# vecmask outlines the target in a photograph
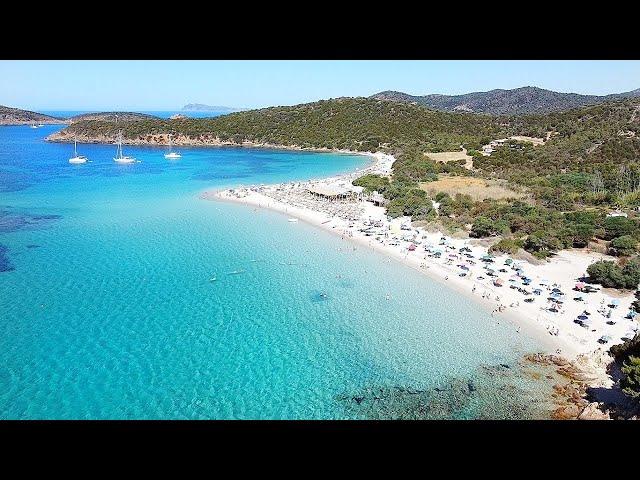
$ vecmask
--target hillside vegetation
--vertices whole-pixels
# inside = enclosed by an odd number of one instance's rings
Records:
[[[62,124],[66,120],[31,111],[8,107],[0,105],[0,125],[21,125],[33,123]]]
[[[120,127],[125,137],[129,140],[150,135],[170,132],[192,138],[208,138],[223,141],[265,143],[313,148],[347,149],[359,151],[370,151],[387,147],[395,151],[411,146],[434,152],[447,151],[460,148],[461,143],[480,148],[482,140],[496,136],[507,130],[495,119],[471,115],[462,116],[427,110],[421,107],[360,98],[345,98],[287,107],[277,107],[234,113],[220,117],[203,119],[155,120],[116,124],[112,122],[76,123],[68,128],[65,133],[90,137],[113,136]]]
[[[367,177],[355,182],[370,190],[378,190],[389,200],[388,214],[392,216],[408,215],[420,220],[436,219],[452,229],[465,229],[474,237],[500,236],[504,239],[495,249],[521,247],[539,257],[545,257],[562,248],[585,246],[594,239],[613,243],[610,250],[620,257],[633,256],[640,234],[636,208],[640,206],[640,100],[627,100],[541,115],[496,116],[439,112],[415,105],[363,98],[343,98],[287,107],[276,107],[237,113],[209,119],[144,119],[133,122],[81,121],[68,126],[58,138],[69,139],[76,134],[85,139],[114,139],[118,129],[122,129],[126,141],[151,142],[152,137],[172,134],[183,143],[198,141],[202,143],[229,142],[368,151],[382,150],[396,155],[392,178]],[[462,176],[502,182],[501,195],[467,195],[449,188],[436,192],[427,183]],[[515,135],[546,139],[539,146],[513,139],[506,141],[489,156],[480,155],[479,150],[493,139],[508,138]],[[473,169],[465,168],[466,159],[437,162],[424,153],[460,151],[462,145],[473,158]],[[621,208],[629,216],[611,219],[606,216],[614,208]],[[448,185],[489,185],[480,181],[458,182],[448,180]],[[432,199],[440,203],[439,211],[434,208]]]
[[[529,86],[509,90],[497,89],[486,92],[476,92],[459,95],[442,95],[436,94],[417,96],[395,91],[385,91],[372,95],[371,98],[399,102],[415,103],[433,109],[454,112],[470,112],[497,115],[513,115],[543,113],[564,110],[636,97],[640,97],[640,89],[622,93],[601,96],[570,93],[563,93]]]

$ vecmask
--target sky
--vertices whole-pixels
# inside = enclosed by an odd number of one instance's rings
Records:
[[[640,61],[420,61],[171,61],[47,61],[0,61],[0,105],[33,110],[178,110],[188,103],[200,103],[240,108],[255,108],[278,105],[290,105],[343,96],[366,96],[385,90],[395,90],[417,95],[433,93],[457,94],[501,88],[507,89],[530,85],[557,91],[599,95],[640,89]]]

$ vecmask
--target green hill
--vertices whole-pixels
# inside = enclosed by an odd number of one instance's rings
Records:
[[[0,125],[24,125],[33,123],[54,124],[61,124],[68,123],[63,119],[54,117],[31,111],[8,107],[0,105]]]

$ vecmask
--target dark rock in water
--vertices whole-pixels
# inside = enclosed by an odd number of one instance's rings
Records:
[[[0,245],[0,272],[6,272],[15,270],[15,268],[7,256],[8,249],[5,245]]]
[[[26,245],[26,248],[30,249],[39,248],[40,246],[41,245],[33,244],[30,244]]]
[[[0,233],[7,233],[29,229],[29,230],[40,229],[49,227],[52,222],[62,218],[60,215],[49,215],[27,214],[7,211],[9,210],[0,210]]]
[[[347,392],[335,398],[344,406],[346,418],[372,419],[551,419],[554,411],[559,406],[557,400],[552,397],[552,385],[544,375],[531,376],[523,366],[517,363],[510,364],[479,365],[472,377],[443,379],[445,383],[423,390],[413,385],[373,385],[354,392]],[[579,392],[561,390],[564,395],[571,394],[574,401]],[[565,417],[573,413],[572,408],[558,416]],[[545,367],[552,370],[556,368],[553,364]]]

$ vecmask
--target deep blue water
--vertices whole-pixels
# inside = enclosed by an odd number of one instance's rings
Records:
[[[512,414],[511,402],[532,403],[531,386],[518,378],[506,388],[497,385],[505,376],[482,367],[514,362],[523,353],[538,348],[503,321],[500,325],[477,307],[414,271],[302,222],[293,224],[280,214],[199,198],[202,191],[229,185],[267,183],[326,176],[365,166],[367,158],[360,156],[235,148],[182,148],[182,160],[166,161],[163,149],[126,146],[124,151],[142,161],[131,165],[115,165],[113,145],[80,145],[78,150],[92,161],[84,165],[68,165],[73,146],[43,141],[60,126],[36,128],[0,127],[0,419],[45,418],[390,418],[414,408],[414,390],[429,392],[427,416],[445,418],[505,417]],[[374,405],[362,400],[377,391],[396,392]]]

